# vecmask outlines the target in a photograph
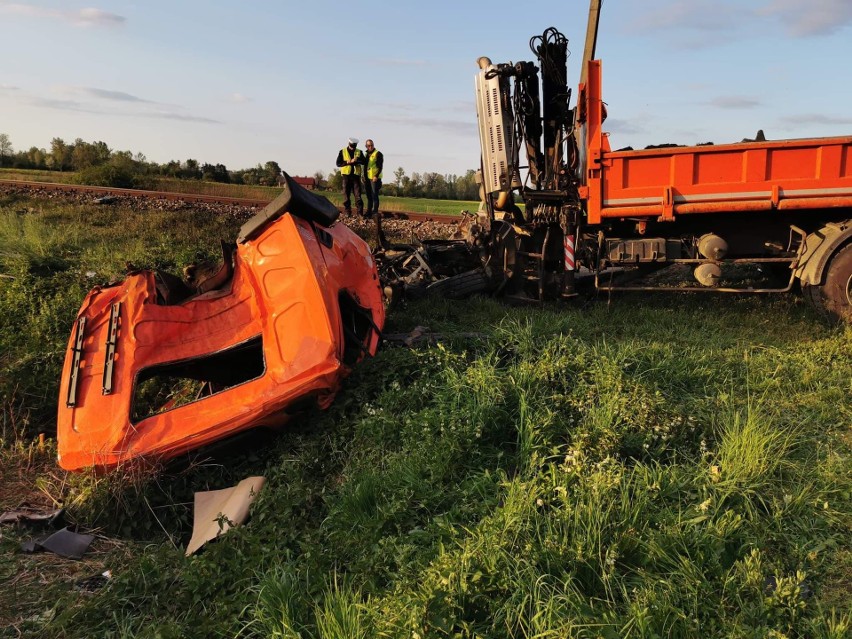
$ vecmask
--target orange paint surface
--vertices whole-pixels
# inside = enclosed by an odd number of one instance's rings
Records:
[[[733,144],[675,147],[642,150],[612,151],[608,134],[603,131],[605,112],[603,106],[601,61],[593,60],[589,62],[587,83],[580,86],[580,112],[586,131],[586,153],[588,163],[584,180],[588,224],[599,224],[605,218],[644,217],[672,220],[676,214],[743,213],[771,210],[852,207],[852,136],[844,137],[743,142]]]
[[[236,247],[234,274],[222,287],[172,305],[159,304],[154,273],[148,270],[130,276],[117,286],[93,289],[86,298],[77,318],[85,318],[76,389],[70,396],[76,329],[72,332],[62,374],[58,410],[59,464],[70,471],[93,467],[107,469],[141,456],[165,460],[252,427],[278,425],[287,420],[286,409],[296,401],[309,397],[326,408],[351,368],[343,363],[347,340],[352,363],[352,332],[346,333],[343,322],[350,316],[340,310],[339,295],[345,293],[373,319],[360,327],[361,346],[355,344],[357,360],[376,352],[384,319],[383,301],[375,266],[367,244],[341,223],[323,229],[324,244],[312,222],[287,214],[269,224],[256,237]],[[260,337],[263,364],[260,376],[177,407],[165,406],[160,412],[133,423],[131,419],[135,388],[142,372],[154,366],[190,361],[227,350]],[[120,301],[110,393],[104,390],[111,307]]]

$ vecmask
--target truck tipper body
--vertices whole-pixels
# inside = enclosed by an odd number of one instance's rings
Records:
[[[780,214],[801,211],[818,218],[828,209],[852,209],[852,136],[770,141],[746,141],[731,144],[670,147],[641,150],[610,150],[609,135],[604,133],[600,61],[591,61],[589,81],[579,92],[587,100],[580,114],[588,131],[587,163],[583,196],[587,201],[586,218],[587,224],[599,224],[609,219],[638,217],[672,223],[679,216],[721,213],[744,214],[767,212]]]

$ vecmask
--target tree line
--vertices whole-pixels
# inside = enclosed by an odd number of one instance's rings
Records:
[[[243,170],[230,170],[223,164],[202,163],[192,158],[182,161],[172,160],[161,164],[148,160],[143,154],[126,151],[113,150],[103,141],[87,142],[78,137],[73,143],[66,143],[61,137],[52,138],[49,150],[33,146],[27,150],[15,151],[7,134],[0,133],[0,167],[30,170],[48,170],[61,172],[74,171],[81,183],[123,187],[142,187],[152,177],[167,177],[189,180],[201,180],[225,183],[276,186],[281,170],[277,162],[271,161]]]
[[[277,161],[269,161],[246,169],[230,170],[223,164],[202,163],[192,158],[183,161],[173,160],[163,163],[149,161],[143,154],[111,149],[104,141],[87,142],[79,138],[69,143],[58,137],[52,138],[49,149],[34,147],[16,152],[8,135],[0,132],[0,168],[12,168],[26,170],[45,170],[75,173],[75,181],[84,184],[130,188],[150,188],[153,178],[169,178],[249,185],[278,186],[281,169]],[[428,172],[407,174],[400,166],[389,177],[386,172],[383,189],[383,195],[421,198],[473,200],[478,199],[478,190],[472,169],[461,176]],[[335,169],[326,174],[319,170],[312,176],[320,189],[338,190],[342,188],[342,175]]]

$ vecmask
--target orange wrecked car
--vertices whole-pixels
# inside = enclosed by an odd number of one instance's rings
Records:
[[[156,271],[138,271],[117,285],[96,288],[87,295],[72,330],[61,379],[58,412],[58,455],[60,465],[67,470],[107,469],[136,458],[168,459],[255,426],[276,426],[284,423],[295,409],[313,403],[327,408],[350,368],[378,348],[384,321],[383,301],[375,264],[368,245],[346,226],[336,222],[339,212],[329,201],[298,186],[285,174],[285,192],[242,226],[237,244],[223,244],[222,266],[191,286],[176,276]]]

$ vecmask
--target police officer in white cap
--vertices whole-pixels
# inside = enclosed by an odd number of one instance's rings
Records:
[[[363,216],[364,212],[362,197],[362,185],[361,178],[365,161],[365,157],[361,150],[357,148],[358,138],[349,137],[347,146],[338,153],[336,164],[340,169],[343,180],[344,198],[343,206],[346,213],[351,214],[351,194],[355,196],[356,209],[359,216]]]

